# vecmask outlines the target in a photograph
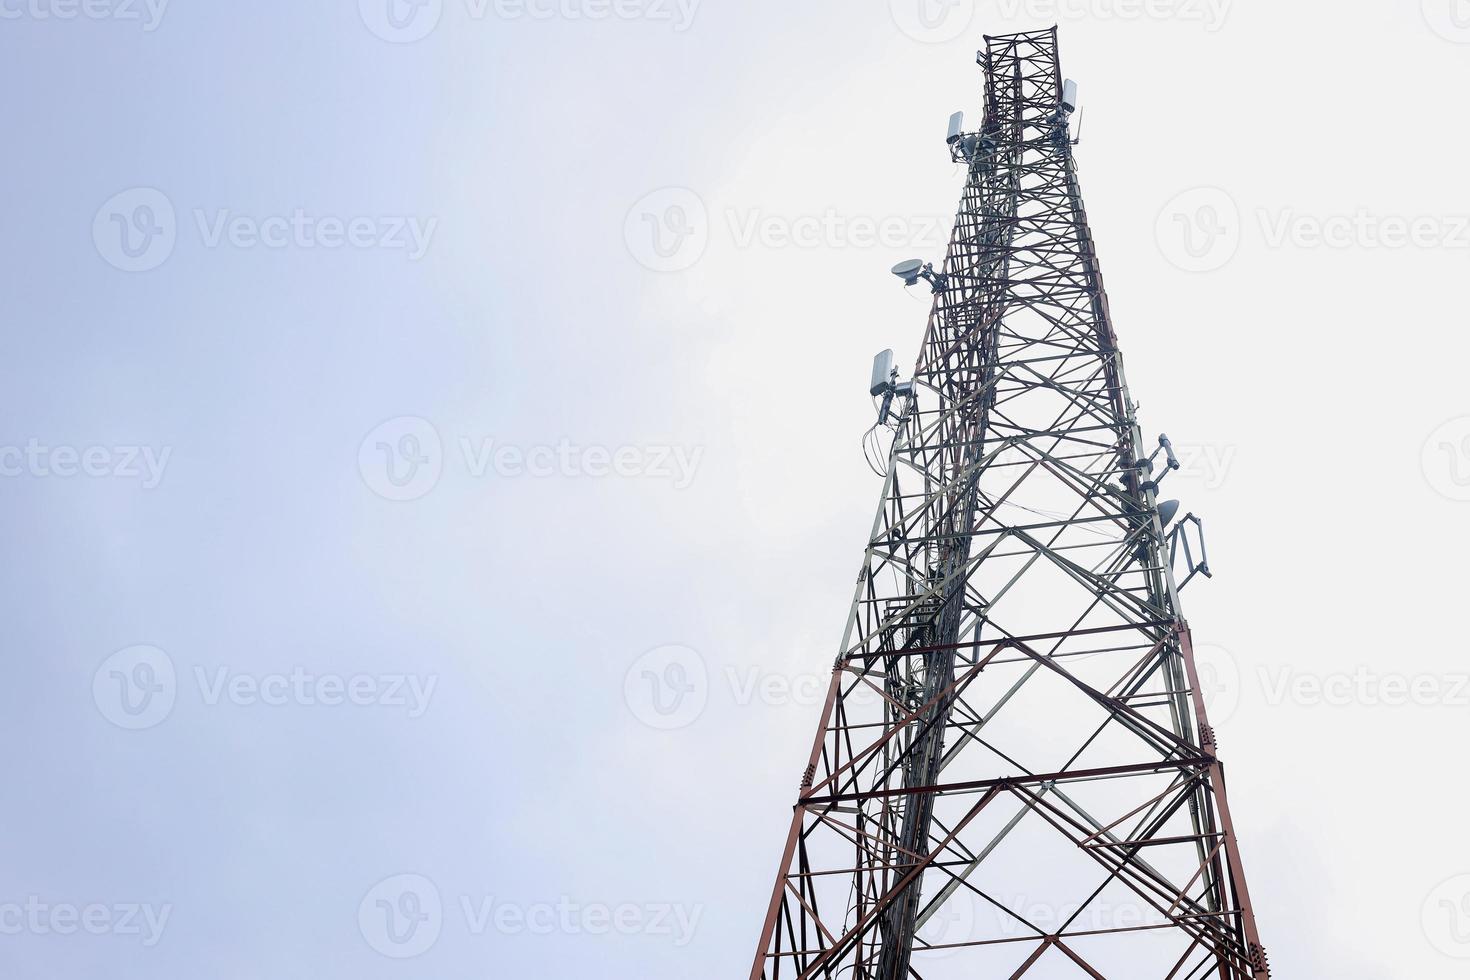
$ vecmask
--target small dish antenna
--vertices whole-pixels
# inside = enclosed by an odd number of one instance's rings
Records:
[[[919,259],[911,259],[896,264],[892,269],[892,274],[902,279],[906,286],[912,286],[917,284],[925,264]]]
[[[906,286],[913,286],[922,278],[929,282],[933,292],[938,293],[947,287],[947,277],[941,273],[936,273],[932,265],[913,258],[899,263],[892,268],[892,274],[900,278]]]

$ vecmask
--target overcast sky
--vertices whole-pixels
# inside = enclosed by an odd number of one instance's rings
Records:
[[[981,35],[1060,24],[1063,71],[1081,84],[1080,179],[1146,433],[1168,432],[1186,461],[1170,492],[1204,517],[1214,575],[1183,593],[1203,662],[1260,926],[1280,978],[1460,978],[1470,957],[1470,876],[1464,746],[1470,715],[1463,556],[1470,541],[1470,414],[1463,281],[1470,252],[1463,97],[1470,63],[1470,11],[1463,2],[1200,0],[807,0],[340,0],[232,5],[135,0],[0,0],[0,68],[5,84],[5,346],[0,362],[0,507],[6,676],[0,696],[8,769],[0,821],[0,973],[27,980],[739,976],[748,968],[880,485],[861,459],[869,359],[885,346],[912,365],[928,305],[885,271],[900,258],[939,259],[963,178],[941,142],[950,111],[979,115]]]

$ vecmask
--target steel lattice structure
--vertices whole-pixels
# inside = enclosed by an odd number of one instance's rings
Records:
[[[984,128],[970,140],[968,177],[909,394],[900,397],[881,500],[750,977],[762,978],[1061,977],[1262,980],[1267,974],[1170,558],[1170,544],[1128,389],[1079,192],[1054,30],[986,38]]]

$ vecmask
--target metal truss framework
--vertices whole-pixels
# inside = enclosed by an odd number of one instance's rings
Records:
[[[908,399],[897,416],[882,497],[750,977],[765,978],[1060,977],[1261,980],[1269,975],[1254,922],[1216,751],[1168,558],[1166,539],[1078,188],[1054,30],[985,38],[985,113]]]

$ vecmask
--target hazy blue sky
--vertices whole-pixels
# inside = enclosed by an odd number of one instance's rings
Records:
[[[910,255],[938,260],[962,179],[941,144],[949,111],[979,112],[979,37],[1061,21],[1064,70],[1083,84],[1082,180],[1142,420],[1192,454],[1174,493],[1207,517],[1215,581],[1190,586],[1184,600],[1220,690],[1220,736],[1260,919],[1281,977],[1459,977],[1470,943],[1470,852],[1464,842],[1464,555],[1470,502],[1470,397],[1465,384],[1465,91],[1470,20],[1435,4],[1161,0],[1143,16],[1115,3],[696,0],[361,0],[236,5],[125,0],[0,0],[6,338],[0,362],[0,608],[5,626],[0,728],[9,746],[0,829],[0,975],[28,980],[738,976],[747,971],[816,716],[810,686],[829,670],[879,486],[862,461],[868,359],[883,346],[911,365],[927,308],[884,271]],[[1423,705],[1361,692],[1313,697],[1359,670],[1435,686]],[[1418,222],[1420,237],[1393,245],[1393,224]]]

